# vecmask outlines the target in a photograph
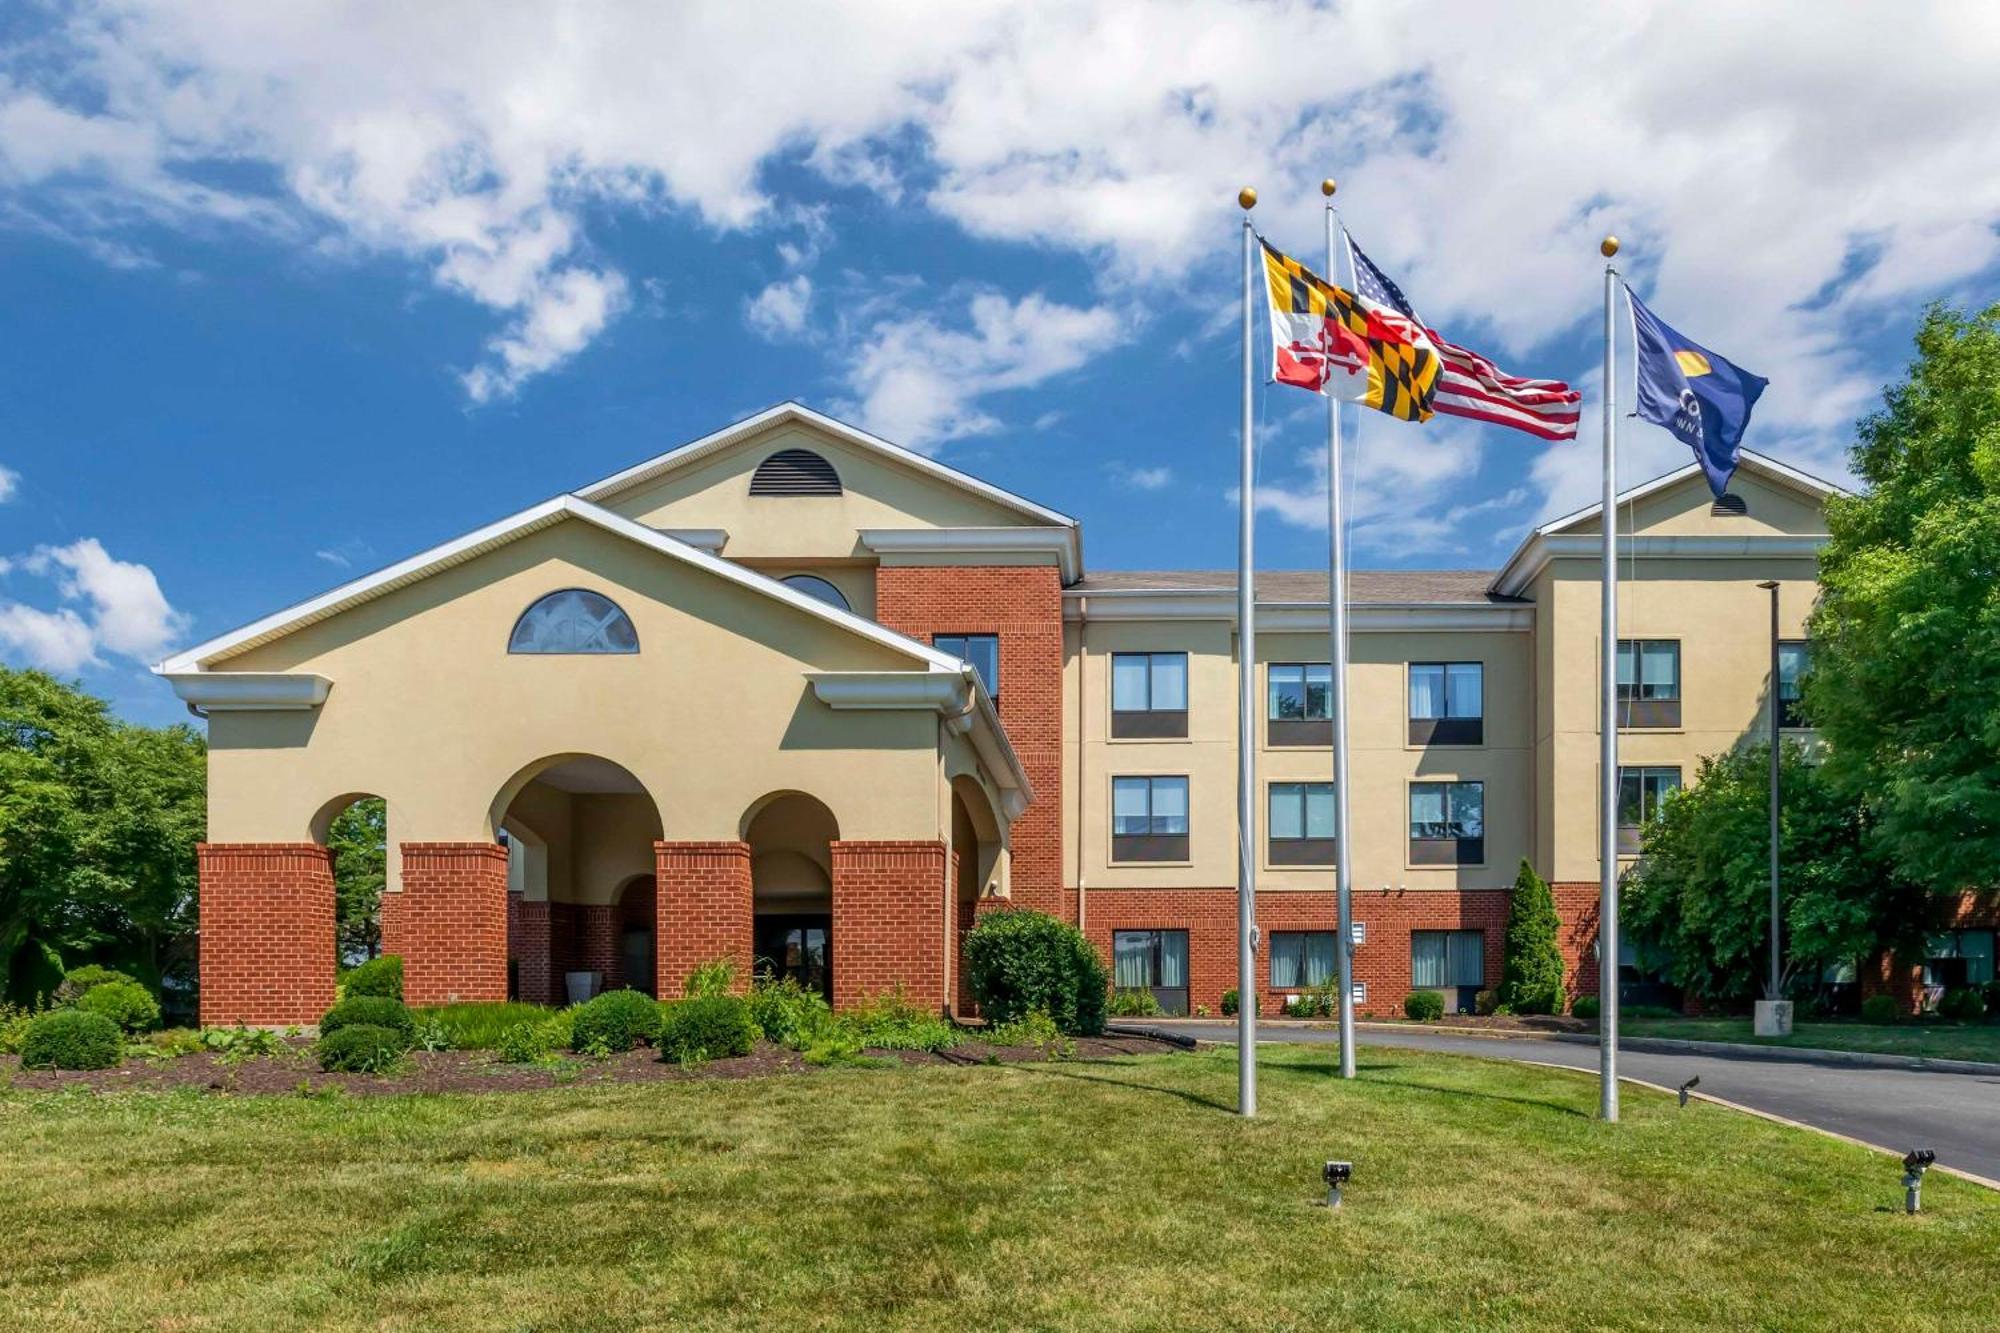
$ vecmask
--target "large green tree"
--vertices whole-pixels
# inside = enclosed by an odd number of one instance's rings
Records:
[[[1641,859],[1622,887],[1622,909],[1634,939],[1666,950],[1669,979],[1692,995],[1719,1002],[1744,1002],[1759,995],[1768,969],[1769,903],[1768,746],[1760,744],[1704,760],[1696,783],[1672,796],[1644,832]],[[1784,925],[1781,981],[1789,994],[1794,980],[1811,981],[1831,964],[1870,957],[1880,950],[1910,946],[1924,937],[1928,902],[1924,889],[1898,874],[1870,825],[1869,815],[1794,741],[1781,748],[1781,914]]]
[[[1807,712],[1829,745],[1828,772],[1851,797],[1870,806],[1880,838],[1903,873],[1940,892],[1988,887],[2000,880],[2000,562],[2000,304],[1972,316],[1934,306],[1915,337],[1919,354],[1904,381],[1887,390],[1883,409],[1862,421],[1851,458],[1866,490],[1828,504],[1830,539],[1820,558],[1821,597],[1811,622],[1814,659],[1804,687]]]
[[[205,828],[205,742],[190,727],[147,728],[111,717],[106,703],[44,673],[0,668],[0,997],[22,1000],[50,990],[67,967],[98,960],[158,984],[171,972],[191,979],[197,880],[194,848]]]

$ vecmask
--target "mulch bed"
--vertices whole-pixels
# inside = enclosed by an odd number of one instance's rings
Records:
[[[648,1048],[603,1058],[571,1057],[549,1065],[506,1064],[487,1051],[413,1052],[405,1071],[385,1076],[321,1072],[312,1056],[310,1040],[297,1040],[286,1055],[230,1061],[207,1051],[168,1060],[130,1058],[110,1069],[94,1071],[26,1070],[15,1056],[0,1057],[0,1089],[127,1091],[203,1090],[224,1095],[294,1094],[335,1089],[362,1095],[410,1093],[531,1091],[559,1087],[727,1079],[814,1072],[797,1052],[763,1043],[749,1056],[711,1061],[692,1069],[659,1060]],[[972,1042],[942,1053],[871,1051],[867,1055],[915,1066],[1045,1062],[1058,1057],[1043,1048],[999,1046]],[[1076,1038],[1064,1059],[1090,1059],[1124,1055],[1172,1053],[1177,1048],[1170,1043],[1139,1037]]]

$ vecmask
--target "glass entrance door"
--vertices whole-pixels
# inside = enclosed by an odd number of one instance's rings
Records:
[[[831,1002],[830,934],[832,918],[827,914],[758,915],[755,927],[756,970],[758,975],[776,980],[791,979],[803,988],[817,991]]]

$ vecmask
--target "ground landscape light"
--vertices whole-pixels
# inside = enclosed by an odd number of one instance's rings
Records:
[[[1339,1209],[1342,1202],[1342,1186],[1350,1180],[1352,1172],[1352,1162],[1330,1160],[1325,1163],[1323,1169],[1323,1178],[1329,1190],[1326,1205],[1329,1209]]]
[[[1691,1077],[1678,1088],[1679,1105],[1683,1108],[1688,1104],[1690,1092],[1699,1085],[1700,1079],[1698,1075]]]
[[[1905,1171],[1902,1182],[1905,1189],[1905,1205],[1907,1214],[1917,1214],[1921,1208],[1921,1190],[1923,1178],[1928,1169],[1936,1162],[1936,1152],[1929,1149],[1915,1149],[1902,1158]]]

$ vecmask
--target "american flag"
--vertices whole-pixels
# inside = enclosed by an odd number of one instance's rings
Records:
[[[1576,438],[1580,416],[1580,394],[1564,382],[1515,376],[1499,369],[1490,359],[1447,341],[1436,329],[1426,327],[1398,286],[1374,265],[1348,235],[1347,239],[1357,294],[1404,317],[1412,330],[1425,334],[1440,356],[1442,372],[1432,404],[1433,411],[1507,426],[1554,442]]]

